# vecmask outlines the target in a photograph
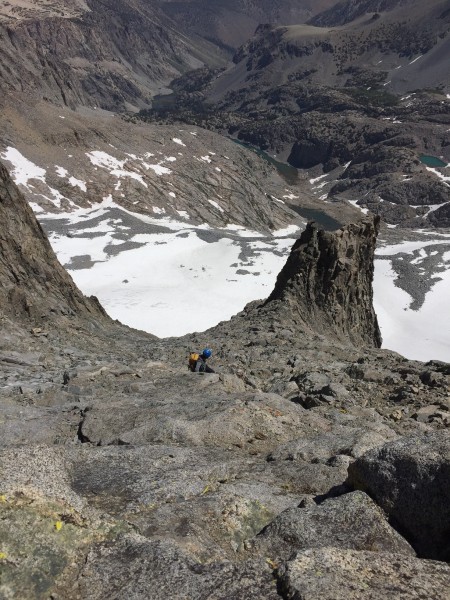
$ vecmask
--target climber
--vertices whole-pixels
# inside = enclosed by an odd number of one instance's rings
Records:
[[[188,366],[189,370],[193,372],[205,373],[212,373],[216,372],[206,364],[206,360],[212,356],[212,350],[206,347],[201,354],[191,352],[189,356],[189,362]]]

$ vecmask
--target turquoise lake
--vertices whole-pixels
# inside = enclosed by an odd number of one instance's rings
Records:
[[[420,161],[424,164],[430,167],[446,167],[448,163],[444,162],[440,159],[436,157],[428,155],[420,155]]]

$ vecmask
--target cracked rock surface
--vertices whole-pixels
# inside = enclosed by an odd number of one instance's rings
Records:
[[[84,298],[58,264],[23,199],[2,169],[0,173],[0,208],[4,222],[0,244],[8,260],[0,260],[2,335],[0,339],[0,597],[11,598],[88,600],[106,598],[156,599],[257,598],[385,598],[401,592],[405,598],[445,599],[450,587],[450,567],[444,562],[429,561],[446,530],[420,524],[405,502],[392,509],[392,493],[403,499],[413,487],[421,492],[420,506],[430,506],[436,520],[445,518],[448,454],[438,449],[448,447],[450,366],[436,361],[424,364],[378,348],[372,333],[370,275],[361,303],[347,302],[353,280],[338,270],[324,278],[333,291],[327,300],[342,314],[339,327],[328,321],[329,304],[319,302],[324,283],[315,267],[331,255],[350,274],[366,265],[359,252],[342,257],[342,248],[360,248],[365,238],[368,262],[375,225],[369,220],[323,237],[321,248],[303,238],[305,260],[293,254],[294,266],[272,300],[250,303],[242,313],[204,333],[162,340],[111,321],[94,301]],[[211,366],[218,372],[204,375],[187,372],[188,349],[213,346]],[[317,318],[308,322],[301,285],[307,268],[311,274],[309,303]],[[377,477],[398,470],[397,488]],[[399,526],[402,518],[417,521],[421,533]],[[429,465],[433,465],[433,480],[423,486]],[[372,466],[382,460],[384,466],[373,475]]]

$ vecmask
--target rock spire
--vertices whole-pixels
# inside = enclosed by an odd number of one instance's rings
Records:
[[[274,289],[265,304],[266,306],[275,301],[280,301],[288,307],[294,317],[300,316],[303,322],[317,332],[326,334],[331,333],[341,338],[347,338],[355,344],[381,347],[381,336],[373,304],[373,293],[372,284],[374,269],[373,259],[380,219],[376,218],[366,218],[355,224],[350,224],[335,232],[329,232],[319,229],[315,223],[310,223],[294,245],[287,261],[279,275]]]

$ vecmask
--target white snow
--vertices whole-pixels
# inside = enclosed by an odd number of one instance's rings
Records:
[[[35,214],[40,214],[45,212],[43,208],[37,204],[32,202],[29,202],[29,204]]]
[[[9,146],[4,152],[0,153],[0,158],[9,161],[14,166],[11,170],[11,175],[17,185],[23,185],[28,188],[29,179],[36,179],[45,182],[46,170],[36,165],[23,156],[17,149]]]
[[[376,252],[376,256],[388,256],[395,255],[401,253],[413,254],[413,252],[422,248],[432,245],[439,245],[443,244],[448,245],[448,241],[438,240],[434,240],[430,241],[420,241],[416,242],[406,241],[399,244],[393,245],[389,245],[377,248]]]
[[[72,176],[72,177],[69,178],[69,182],[72,186],[76,187],[75,186],[79,187],[82,191],[86,192],[87,190],[86,182],[83,181],[76,178]]]
[[[286,227],[278,230],[274,230],[272,233],[272,236],[278,238],[282,238],[294,235],[294,234],[298,233],[299,229],[300,228],[296,225],[290,225]]]
[[[314,184],[318,181],[322,180],[322,179],[327,177],[327,174],[324,174],[315,178],[310,179],[309,182],[310,184]]]
[[[231,224],[228,224],[227,226],[221,229],[225,231],[234,233],[240,237],[245,238],[251,238],[255,237],[260,238],[265,236],[259,232],[245,229],[243,226]]]
[[[444,251],[442,267],[448,269],[433,274],[430,278],[438,280],[426,294],[424,303],[417,311],[410,308],[413,299],[405,291],[395,286],[397,275],[392,267],[392,261],[388,258],[380,259],[381,256],[402,258],[399,254],[417,254],[409,263],[418,266],[426,257],[437,254],[437,250],[426,250],[430,246],[444,246],[444,250],[450,246],[450,242],[444,234],[440,235],[433,232],[427,232],[436,238],[429,241],[409,241],[377,248],[376,253],[374,283],[374,302],[383,338],[383,347],[394,350],[410,359],[423,360],[437,359],[450,362],[450,320],[448,316],[448,299],[450,292],[450,272],[447,261],[450,251]]]
[[[120,161],[116,158],[102,151],[94,151],[86,153],[86,154],[93,165],[112,170],[117,170],[122,169],[126,161]]]
[[[434,359],[450,362],[450,320],[448,316],[448,299],[450,295],[450,269],[438,275],[443,279],[436,283],[427,295],[424,303],[418,312],[409,309],[412,298],[403,290],[395,286],[396,275],[389,260],[375,260],[374,289],[374,305],[378,318],[383,339],[383,347],[396,351],[408,358],[425,361]]]
[[[183,143],[181,139],[177,138],[172,138],[172,141],[179,145],[184,146],[185,146],[187,145]],[[191,135],[195,135],[197,134],[193,134]]]
[[[69,265],[73,256],[88,255],[94,264],[88,268],[71,270],[71,275],[84,294],[95,294],[111,316],[131,326],[148,331],[160,336],[181,335],[191,331],[201,331],[237,313],[251,300],[267,297],[286,258],[273,253],[273,249],[287,254],[294,240],[285,238],[268,241],[262,235],[239,226],[228,226],[229,236],[209,244],[197,235],[197,230],[208,230],[208,226],[193,227],[188,224],[167,219],[146,217],[121,209],[108,196],[97,210],[80,209],[64,216],[73,223],[104,214],[106,219],[87,231],[94,233],[104,232],[104,236],[86,237],[52,235],[51,240],[60,260]],[[132,236],[131,240],[143,246],[111,255],[106,250],[106,245],[116,245],[121,242],[113,238],[114,223],[107,215],[107,208],[115,208],[149,223],[171,226],[172,231],[165,233],[143,233]],[[242,244],[248,244],[255,253],[249,262],[241,263]],[[261,239],[247,242],[244,238],[259,235]],[[202,305],[202,311],[190,310],[189,307]],[[188,218],[186,211],[178,211],[182,218]],[[243,238],[242,242],[236,241],[236,233]],[[292,229],[287,229],[279,233],[288,234]],[[238,269],[248,273],[238,274]]]
[[[216,202],[212,200],[208,199],[208,202],[217,209],[221,212],[224,213],[224,209]]]
[[[127,159],[121,161],[114,157],[102,151],[96,151],[88,152],[86,154],[93,165],[109,171],[112,176],[119,178],[128,177],[139,181],[144,187],[148,187],[147,183],[143,180],[142,175],[132,170],[126,170],[123,168],[127,162]],[[149,165],[149,168],[153,168],[153,165]]]
[[[431,172],[437,176],[445,182],[449,182],[450,180],[450,176],[447,176],[443,174],[436,168],[428,167],[427,165],[426,169]],[[441,168],[446,168],[450,165],[445,166],[447,167],[443,167]]]
[[[151,169],[158,175],[170,174],[172,171],[166,167],[163,166],[159,164],[148,164],[150,165],[145,164],[145,165],[147,169]]]
[[[67,177],[68,173],[68,171],[64,168],[60,166],[55,166],[55,168],[56,172],[59,177],[63,178]]]
[[[366,208],[364,208],[357,204],[358,201],[356,200],[347,200],[347,202],[348,202],[356,208],[358,209],[365,214],[366,214],[370,211]]]

